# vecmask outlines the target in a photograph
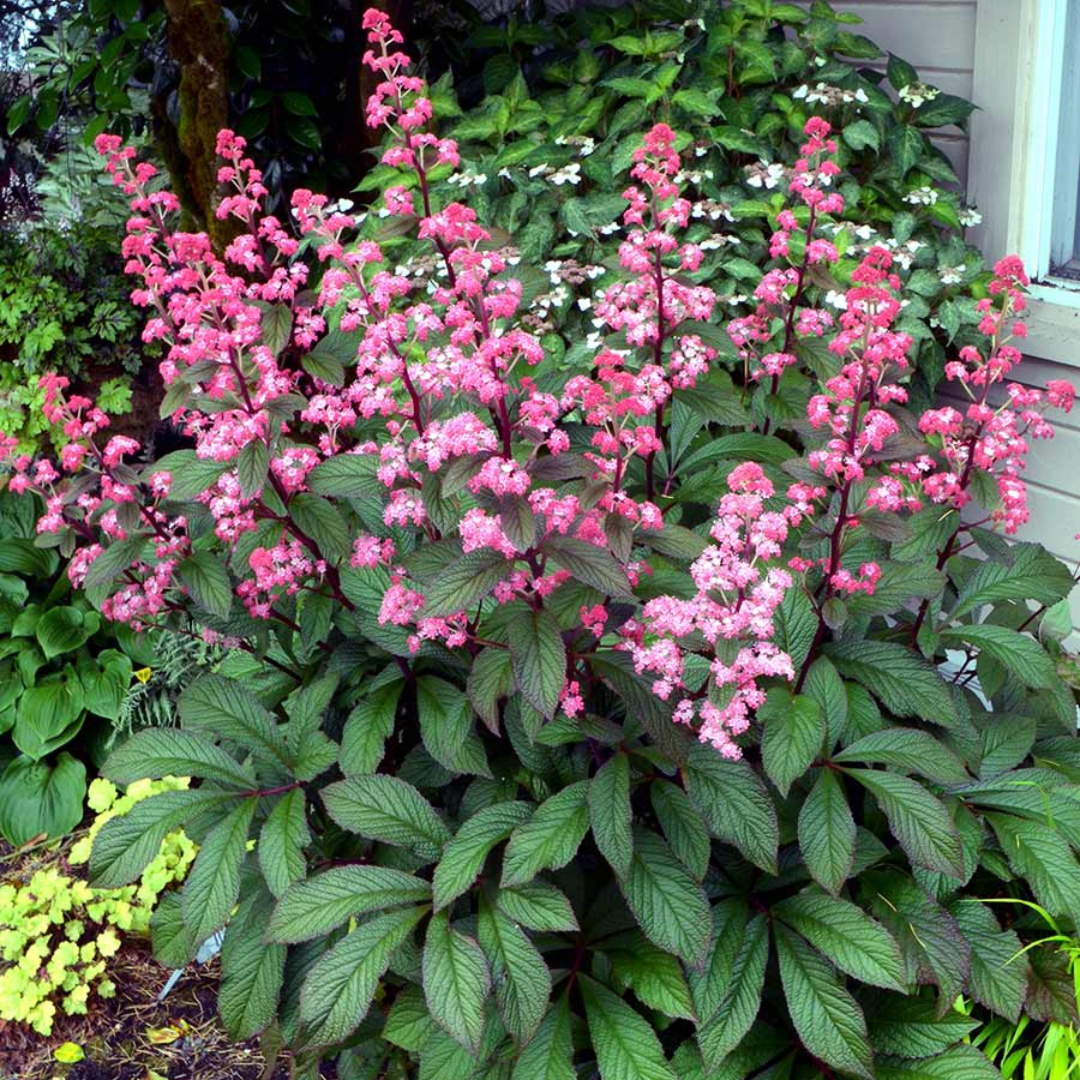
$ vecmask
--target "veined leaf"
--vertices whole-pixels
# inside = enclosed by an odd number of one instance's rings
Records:
[[[512,1074],[512,1080],[576,1080],[577,1075],[572,1065],[573,1052],[571,1019],[568,1002],[568,995],[564,994],[548,1011],[533,1038],[519,1056]]]
[[[547,717],[553,716],[558,706],[561,693],[566,680],[566,659],[565,646],[555,618],[547,609],[534,610],[530,609],[517,618],[510,634],[510,656],[515,682],[527,701]]]
[[[260,832],[257,851],[263,875],[272,894],[280,898],[289,885],[303,877],[306,870],[305,848],[311,840],[306,818],[306,795],[301,789],[295,789],[284,794],[276,803]]]
[[[678,958],[653,944],[639,931],[634,930],[605,939],[602,945],[603,954],[610,960],[617,988],[625,987],[631,989],[642,1004],[670,1016],[695,1021],[697,1016],[681,963]]]
[[[987,624],[957,626],[942,631],[943,641],[977,646],[981,655],[986,655],[1001,665],[1025,685],[1035,689],[1053,689],[1060,681],[1054,662],[1043,648],[1034,638],[1006,627],[987,623]]]
[[[980,1050],[971,1045],[961,1045],[952,1048],[936,1056],[915,1061],[885,1060],[879,1062],[877,1073],[878,1080],[1000,1080],[1001,1074]]]
[[[589,783],[588,802],[592,832],[598,847],[618,876],[623,877],[628,874],[633,853],[633,840],[631,832],[630,779],[629,759],[624,753],[617,753],[604,764]]]
[[[340,758],[340,766],[346,777],[373,773],[382,759],[386,740],[393,732],[397,707],[403,683],[394,682],[375,689],[351,711],[342,734]]]
[[[769,692],[766,702],[758,711],[758,718],[764,726],[762,741],[762,760],[766,773],[785,798],[792,784],[804,774],[821,751],[826,735],[825,717],[818,703],[809,696],[800,694],[793,697],[784,687],[774,687]]]
[[[709,946],[711,926],[709,907],[700,886],[659,837],[645,829],[634,828],[633,853],[629,873],[619,883],[624,896],[639,925],[649,939],[661,948],[677,955],[693,967],[702,961]]]
[[[1028,882],[1040,904],[1055,916],[1067,914],[1075,921],[1080,922],[1080,865],[1069,843],[1046,823],[1027,820],[1003,814],[987,813],[983,817],[992,827],[1013,870]]]
[[[238,1040],[251,1039],[271,1025],[275,1018],[284,972],[287,949],[282,945],[266,944],[263,939],[263,927],[272,901],[266,890],[261,888],[245,898],[229,924],[222,946],[221,955],[222,977],[218,1000],[220,1016],[231,1038]]]
[[[480,872],[491,850],[532,815],[532,805],[522,802],[500,802],[480,810],[462,824],[458,831],[444,848],[433,878],[433,898],[436,912],[447,906],[471,886]]]
[[[213,674],[201,677],[181,694],[178,706],[184,728],[236,743],[242,747],[288,768],[292,763],[282,732],[272,715],[237,681]]]
[[[278,901],[265,929],[266,940],[294,944],[323,936],[355,916],[392,907],[429,900],[432,887],[425,881],[395,868],[367,865],[350,865],[331,868],[310,878],[290,885]]]
[[[884,730],[867,735],[834,754],[832,760],[836,763],[856,762],[887,765],[923,776],[945,784],[963,782],[970,778],[963,764],[953,751],[928,732],[907,728],[891,727]]]
[[[651,1025],[628,1005],[604,986],[587,976],[580,976],[579,984],[602,1080],[678,1080],[665,1057]]]
[[[300,998],[300,1013],[313,1045],[331,1045],[342,1041],[349,1036],[366,1016],[377,988],[394,952],[406,939],[428,909],[423,907],[401,909],[380,915],[363,924],[336,944],[313,965],[303,985]]]
[[[542,548],[558,566],[570,573],[573,578],[612,598],[627,598],[630,594],[630,586],[625,574],[610,552],[577,538],[555,534],[543,542]]]
[[[479,1047],[484,1027],[484,1003],[491,989],[491,975],[482,950],[476,941],[452,929],[445,911],[433,914],[428,924],[423,955],[423,987],[431,1015],[442,1028],[474,1055]]]
[[[450,835],[448,829],[429,804],[414,787],[395,777],[383,773],[352,777],[328,786],[322,793],[329,815],[344,828],[369,838],[400,846],[409,846],[428,859],[436,858]]]
[[[951,614],[953,618],[959,618],[986,604],[1004,600],[1021,602],[1032,600],[1045,604],[1052,604],[1069,594],[1074,584],[1069,568],[1049,554],[1040,545],[1026,544],[1015,544],[1010,551],[1010,562],[990,558],[979,563],[965,582],[960,592],[957,605]]]
[[[564,866],[573,858],[589,826],[587,801],[588,781],[580,781],[561,790],[540,805],[530,820],[517,827],[511,836],[505,852],[501,885],[503,889],[529,882],[542,869],[558,869]]]
[[[426,592],[424,611],[425,617],[445,617],[464,610],[471,611],[502,581],[510,575],[514,568],[514,563],[498,552],[488,549],[481,549],[465,554],[442,572]]]
[[[822,769],[799,813],[798,826],[799,847],[808,869],[815,881],[832,894],[837,894],[851,875],[855,857],[856,827],[844,790],[843,783],[833,770]]]
[[[542,932],[571,932],[579,929],[577,919],[567,898],[555,887],[542,882],[533,882],[513,888],[503,888],[498,891],[495,898],[497,906],[514,921],[529,929]]]
[[[551,974],[547,964],[522,930],[497,908],[483,902],[480,908],[478,926],[478,939],[493,974],[496,1001],[500,1015],[508,1031],[518,1040],[526,1043],[535,1035],[547,1010],[551,987]]]
[[[868,1008],[867,1017],[872,1043],[878,1053],[908,1058],[924,1058],[936,1055],[953,1045],[981,1025],[981,1021],[952,1010],[939,1017],[934,1002],[925,998],[900,998],[896,994],[873,999],[875,1006],[872,1010]]]
[[[444,679],[431,675],[425,675],[416,680],[417,707],[424,746],[436,761],[451,772],[490,776],[482,745],[475,730],[471,706],[464,692]]]
[[[142,778],[158,778],[168,776],[186,776],[213,781],[240,791],[249,791],[257,787],[254,776],[220,748],[199,735],[176,728],[153,728],[137,732],[110,754],[102,769],[103,774],[115,783],[125,785]]]
[[[707,871],[711,850],[711,842],[703,818],[682,789],[667,781],[657,780],[650,785],[651,804],[666,838],[674,853],[698,881],[703,880]]]
[[[818,1059],[845,1072],[870,1080],[874,1077],[873,1060],[864,1016],[858,1004],[844,988],[832,967],[802,939],[779,924],[774,930],[782,983],[790,1014],[803,1045]]]

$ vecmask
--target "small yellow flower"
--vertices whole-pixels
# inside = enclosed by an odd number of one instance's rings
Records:
[[[149,667],[145,667],[134,672],[134,677],[142,683],[147,683],[152,676],[152,669]]]

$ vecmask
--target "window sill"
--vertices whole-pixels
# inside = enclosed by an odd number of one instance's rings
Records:
[[[1022,348],[1026,355],[1073,367],[1080,368],[1080,289],[1063,285],[1039,285],[1031,286],[1026,320],[1029,332]]]

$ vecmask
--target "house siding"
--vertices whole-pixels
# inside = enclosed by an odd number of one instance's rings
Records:
[[[987,22],[1000,15],[990,0],[830,0],[837,10],[854,13],[865,20],[859,30],[882,48],[910,62],[928,83],[978,102],[976,87],[988,77],[976,78],[975,63],[980,13]],[[1080,416],[1075,413],[1056,422],[1057,434],[1053,440],[1033,442],[1026,475],[1032,520],[1018,535],[1022,539],[1040,542],[1052,553],[1073,566],[1080,557],[1080,543],[1073,538],[1080,530]],[[1058,363],[1032,356],[1018,371],[1019,381],[1043,387],[1048,379],[1068,379],[1080,385],[1080,334],[1076,335],[1071,363]],[[968,177],[969,140],[954,130],[937,134],[937,142],[949,156],[962,181],[977,192],[979,176]],[[1075,641],[1080,642],[1080,588],[1071,597]],[[1000,139],[1003,129],[975,124],[975,132]],[[987,253],[992,259],[1006,253],[992,250]]]

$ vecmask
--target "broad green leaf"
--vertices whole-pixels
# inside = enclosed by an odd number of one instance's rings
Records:
[[[450,836],[448,829],[429,804],[413,786],[395,777],[383,773],[352,777],[328,786],[322,793],[327,810],[332,818],[342,827],[363,836],[395,845],[410,847],[426,858],[435,859]]]
[[[429,1013],[420,987],[409,985],[399,991],[387,1015],[382,1035],[386,1040],[403,1049],[415,1052],[423,1050],[428,1039],[438,1030]]]
[[[1000,1080],[1001,1074],[980,1050],[971,1045],[960,1045],[952,1048],[934,1057],[921,1059],[915,1062],[899,1060],[883,1060],[879,1063],[877,1072],[878,1080]]]
[[[825,894],[804,891],[782,901],[771,909],[776,916],[805,938],[845,973],[865,983],[902,992],[906,989],[899,946],[884,928],[853,903]]]
[[[630,781],[629,757],[622,753],[617,753],[604,764],[589,783],[588,802],[591,827],[597,846],[619,877],[624,877],[629,873],[633,847],[631,828]]]
[[[889,821],[890,829],[913,864],[957,878],[963,878],[963,853],[956,827],[943,804],[916,781],[888,772],[864,769],[845,769],[846,774],[856,780],[872,794]]]
[[[201,677],[181,694],[177,705],[184,728],[213,737],[225,739],[288,768],[292,762],[282,732],[273,716],[238,681],[213,674]]]
[[[555,564],[570,573],[573,578],[596,589],[603,594],[612,598],[627,598],[630,594],[630,586],[625,574],[610,552],[578,538],[554,534],[540,545]]]
[[[789,654],[796,669],[800,668],[808,656],[818,625],[817,617],[812,604],[804,590],[792,588],[786,591],[782,600],[774,615],[774,624],[776,628],[774,639],[779,647]]]
[[[253,774],[246,770],[223,750],[199,735],[181,729],[169,728],[154,728],[137,732],[111,753],[102,768],[102,774],[115,783],[125,785],[142,778],[159,778],[167,776],[186,776],[213,781],[241,791],[251,791],[257,787]]]
[[[43,834],[54,840],[71,832],[83,818],[86,789],[86,769],[83,763],[66,752],[62,752],[53,759],[36,763],[24,755],[11,760],[0,775],[0,834],[12,845],[24,844]]]
[[[703,818],[682,789],[665,780],[656,780],[649,786],[652,807],[663,832],[674,853],[690,871],[697,880],[702,880],[707,872],[711,849],[711,842]]]
[[[314,493],[325,496],[360,499],[376,497],[386,490],[377,476],[379,465],[378,455],[340,454],[329,458],[317,465],[307,477],[307,484]]]
[[[851,874],[854,863],[856,838],[856,826],[844,791],[844,787],[836,772],[826,768],[821,770],[813,787],[799,812],[798,825],[799,847],[808,870],[815,881],[832,894],[837,894]]]
[[[634,828],[633,856],[628,875],[618,882],[628,905],[646,936],[663,950],[676,954],[692,967],[702,961],[709,946],[711,926],[709,907],[700,886],[656,834],[641,828]]]
[[[297,789],[286,793],[277,801],[260,832],[257,849],[261,869],[271,893],[280,898],[290,885],[304,876],[306,869],[305,849],[310,840],[306,817],[306,797],[302,790]]]
[[[546,609],[529,609],[515,619],[509,639],[511,661],[515,682],[527,701],[548,718],[555,714],[566,679],[566,653],[559,627],[553,615]]]
[[[498,732],[499,712],[499,702],[511,694],[514,687],[514,678],[509,651],[505,648],[485,647],[474,657],[468,676],[466,690],[470,702],[487,727],[494,732]]]
[[[991,911],[982,904],[956,900],[949,907],[971,949],[972,960],[968,992],[984,1006],[1015,1023],[1019,1020],[1027,992],[1029,967],[1020,938],[1011,930],[1004,931]]]
[[[262,888],[245,897],[227,929],[221,949],[222,978],[218,998],[218,1005],[223,1024],[233,1040],[242,1041],[253,1038],[272,1024],[276,1016],[279,994],[283,980],[286,955],[286,946],[264,943],[263,931],[272,899]]]
[[[891,727],[884,730],[867,735],[834,754],[832,760],[836,763],[851,763],[880,764],[920,775],[945,784],[963,782],[970,779],[963,764],[953,751],[928,732],[903,727]]]
[[[265,928],[266,940],[294,944],[325,935],[355,916],[430,899],[431,885],[403,871],[387,867],[368,865],[350,865],[331,868],[305,880],[291,884],[278,901]]]
[[[983,818],[991,825],[1011,868],[1029,884],[1040,904],[1054,916],[1067,915],[1080,923],[1080,866],[1070,844],[1049,824],[996,813],[987,813]]]
[[[601,1080],[678,1080],[666,1059],[651,1025],[621,999],[589,976],[580,976],[579,985],[586,1012],[591,1039],[596,1054]]]
[[[527,1042],[535,1035],[547,1010],[551,988],[551,974],[547,964],[521,929],[497,908],[485,903],[479,908],[478,939],[492,972],[498,1010],[506,1028],[518,1041]]]
[[[873,1000],[873,1008],[868,1008],[867,1017],[872,1044],[879,1053],[908,1058],[932,1057],[958,1042],[983,1024],[980,1020],[952,1010],[939,1017],[934,1001],[924,998],[907,998],[896,995],[882,995]]]
[[[668,1016],[690,1020],[696,1020],[695,1009],[681,963],[678,958],[656,946],[638,931],[631,931],[603,940],[602,950],[611,963],[616,982],[615,989],[630,988],[641,1003]]]
[[[1035,689],[1053,689],[1060,680],[1053,660],[1034,638],[1006,627],[987,623],[986,624],[958,626],[942,631],[942,640],[946,643],[961,643],[977,647],[981,655],[988,656],[1001,665],[1025,685]]]
[[[588,781],[580,781],[561,790],[539,806],[531,819],[516,828],[511,836],[504,855],[501,888],[505,889],[530,882],[541,869],[560,869],[573,858],[589,826],[587,801]]]
[[[827,645],[825,651],[843,675],[859,682],[874,694],[890,712],[899,717],[917,716],[926,721],[948,727],[957,721],[956,707],[947,685],[938,671],[916,654],[901,644],[870,640],[845,640]]]
[[[177,572],[180,581],[199,607],[220,618],[228,617],[232,602],[232,585],[223,561],[208,553],[197,553],[178,563]]]
[[[514,921],[529,929],[542,932],[571,932],[579,929],[577,919],[569,902],[563,893],[549,884],[534,881],[514,888],[502,888],[496,893],[495,901],[498,907]]]
[[[403,682],[394,682],[374,690],[352,710],[346,722],[341,741],[340,766],[346,776],[369,774],[375,771],[383,757],[386,739],[393,733],[397,707],[403,685]]]
[[[97,631],[101,617],[95,612],[90,613],[93,619],[86,617],[80,609],[68,606],[59,606],[48,609],[36,623],[35,634],[42,651],[47,659],[51,659],[61,654],[74,651],[79,648]]]
[[[1053,604],[1070,593],[1074,584],[1069,568],[1036,544],[1017,544],[1009,551],[1011,561],[988,559],[979,563],[965,582],[959,594],[957,605],[951,613],[953,618],[959,618],[986,604],[1004,600],[1022,602],[1033,600],[1043,604]]]
[[[472,708],[464,692],[444,679],[426,674],[416,681],[417,708],[422,739],[425,747],[436,761],[451,772],[490,775],[482,746],[474,726]]]
[[[161,894],[151,917],[150,929],[154,958],[161,964],[172,969],[182,969],[194,960],[201,944],[195,941],[191,932],[183,920],[181,895],[178,891],[170,890]]]
[[[848,726],[849,698],[844,682],[834,666],[826,657],[818,657],[809,668],[803,688],[803,696],[817,702],[824,720],[825,734],[824,740],[831,748],[840,738]]]
[[[496,585],[510,575],[514,567],[514,563],[501,554],[490,549],[481,549],[466,554],[444,570],[425,593],[424,617],[445,617],[464,610],[471,613]]]
[[[783,686],[770,689],[766,703],[758,711],[758,718],[764,726],[762,738],[762,760],[765,771],[785,798],[795,781],[805,774],[821,751],[826,733],[825,717],[818,703],[810,697],[801,694],[793,697]]]
[[[126,814],[109,819],[94,839],[90,863],[91,883],[100,888],[118,888],[136,881],[145,867],[158,854],[162,842],[168,833],[182,826],[200,811],[226,805],[235,801],[235,797],[211,789],[163,791],[136,803]],[[246,800],[254,805],[256,800]]]
[[[910,601],[939,596],[945,584],[945,574],[934,567],[933,561],[917,562],[887,562],[881,567],[882,573],[872,593],[855,594],[848,601],[848,607],[852,615],[889,615],[903,608]]]
[[[300,999],[300,1014],[314,1045],[332,1045],[346,1039],[366,1016],[378,986],[394,952],[407,938],[428,909],[424,907],[408,907],[380,915],[363,924],[336,944],[313,965],[303,984]]]
[[[203,841],[183,888],[182,898],[184,918],[195,940],[203,942],[226,923],[240,893],[240,869],[245,856],[248,833],[258,802],[256,798],[247,798],[231,810],[226,817],[213,827]]]
[[[339,563],[347,559],[352,549],[352,540],[349,527],[333,503],[311,492],[302,492],[292,496],[287,506],[288,513],[297,527],[309,538],[315,542],[321,555],[332,563]]]
[[[864,1017],[859,1005],[844,988],[834,969],[802,939],[781,925],[777,925],[774,932],[782,984],[791,1018],[801,1041],[808,1051],[821,1061],[845,1072],[870,1080],[874,1077],[873,1058]]]
[[[767,872],[775,872],[779,837],[779,829],[775,809],[762,782],[745,762],[724,760],[715,749],[696,743],[689,748],[689,759],[685,768],[685,786],[691,801],[701,813],[714,836],[737,847],[748,860]]]
[[[26,688],[18,699],[12,739],[19,751],[36,762],[68,743],[77,735],[84,721],[85,698],[81,683],[72,667],[68,664],[63,671],[42,677],[33,685]],[[33,677],[24,671],[22,675],[24,682]],[[19,658],[30,655],[30,650],[24,650]]]
[[[433,914],[428,924],[423,953],[423,988],[431,1015],[441,1027],[473,1054],[477,1051],[482,1037],[485,1017],[484,1006],[491,988],[491,975],[483,951],[475,940],[451,928],[445,911]]]
[[[455,836],[445,846],[433,877],[433,897],[436,912],[447,906],[470,888],[481,871],[491,850],[531,816],[533,808],[530,804],[522,802],[500,802],[480,810],[462,824]]]
[[[568,995],[564,994],[547,1012],[534,1037],[520,1054],[513,1070],[512,1080],[576,1080],[577,1075],[573,1067],[572,1021],[568,1004]]]

